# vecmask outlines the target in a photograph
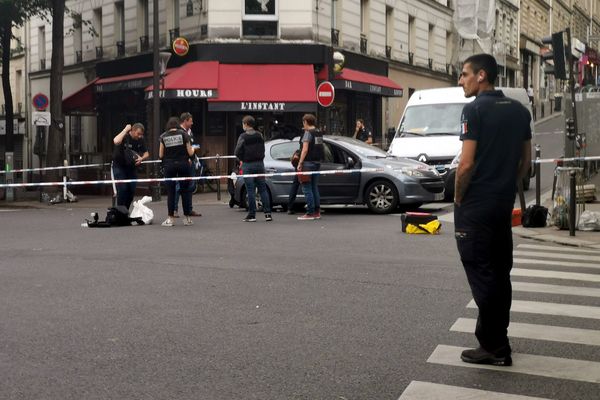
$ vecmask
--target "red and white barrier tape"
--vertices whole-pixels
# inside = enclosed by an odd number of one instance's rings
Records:
[[[589,157],[577,157],[567,158],[545,159],[536,159],[532,160],[532,163],[556,163],[567,162],[588,161],[596,161],[600,160],[600,156],[591,156]]]
[[[15,169],[8,171],[0,171],[0,175],[10,173],[17,173],[28,172],[43,171],[62,170],[77,169],[97,167],[110,166],[112,163],[98,163],[96,164],[74,165],[69,166],[47,167],[39,168],[19,169]],[[208,156],[206,157],[197,157],[201,160],[220,159],[235,159],[237,156]],[[160,163],[162,160],[149,160],[147,161],[143,161],[142,164]]]
[[[290,177],[298,175],[339,175],[355,173],[370,172],[379,172],[384,171],[384,168],[364,168],[360,169],[332,170],[295,172],[295,171],[276,173],[253,174],[239,175],[234,174],[228,175],[212,176],[190,177],[160,178],[127,179],[119,180],[114,179],[89,181],[74,181],[52,182],[0,184],[0,188],[33,187],[68,186],[97,185],[103,184],[138,183],[154,183],[171,181],[204,180],[212,180],[245,178],[258,177],[291,176]]]

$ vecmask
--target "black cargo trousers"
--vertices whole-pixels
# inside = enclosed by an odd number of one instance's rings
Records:
[[[485,198],[470,198],[466,197],[460,206],[455,206],[455,235],[459,253],[475,302],[479,309],[475,333],[481,347],[490,352],[500,355],[510,354],[510,347],[507,335],[512,297],[510,274],[513,262],[512,253],[512,237],[511,218],[514,201]]]

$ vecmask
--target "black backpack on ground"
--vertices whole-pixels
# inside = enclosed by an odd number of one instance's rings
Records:
[[[530,205],[524,212],[522,216],[522,227],[545,227],[547,219],[548,214],[548,210],[546,207],[538,205]]]
[[[139,225],[145,225],[141,217],[133,218],[129,217],[128,209],[124,206],[118,205],[120,206],[112,207],[108,208],[106,217],[104,221],[98,221],[98,214],[94,213],[93,221],[87,220],[88,227],[100,227],[127,226],[131,226],[134,222]]]

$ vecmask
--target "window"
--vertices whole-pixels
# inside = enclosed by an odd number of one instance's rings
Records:
[[[137,30],[140,42],[140,51],[147,51],[149,48],[149,21],[148,0],[138,0],[137,15]]]
[[[298,148],[298,141],[293,141],[289,142],[275,145],[273,145],[270,150],[271,156],[274,160],[280,160],[289,161],[292,155]]]
[[[277,0],[244,0],[244,8],[242,26],[242,36],[260,36],[277,37],[279,28],[278,25],[278,5]]]
[[[93,18],[92,22],[96,35],[94,38],[94,43],[97,48],[102,46],[103,30],[102,8],[98,8],[93,10]]]
[[[409,63],[412,65],[414,62],[414,55],[416,48],[416,28],[415,17],[409,15],[408,22],[408,43],[409,59]]]
[[[46,41],[45,26],[40,26],[38,29],[38,52],[40,63],[40,67],[41,71],[46,69]]]
[[[432,68],[432,65],[435,54],[435,29],[434,25],[429,25],[428,34],[428,58],[429,68]]]
[[[394,11],[393,7],[388,6],[386,9],[386,39],[385,37],[386,43],[386,57],[391,58],[392,51],[394,39]]]
[[[73,32],[73,45],[75,53],[75,63],[82,63],[82,43],[83,39],[82,22],[82,18],[81,14],[75,14],[72,16]]]
[[[361,0],[361,13],[360,28],[361,34],[365,35],[365,37],[368,33],[369,29],[369,1],[367,0]]]
[[[124,2],[120,1],[115,3],[115,36],[117,41],[123,41],[124,43],[125,37],[125,29],[124,6]]]

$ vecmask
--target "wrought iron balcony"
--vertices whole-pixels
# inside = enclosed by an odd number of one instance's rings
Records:
[[[99,59],[103,58],[103,47],[101,46],[97,46],[95,47],[96,53],[96,58]]]
[[[125,42],[123,41],[118,41],[116,42],[117,52],[117,57],[121,57],[125,55]]]
[[[75,50],[75,62],[77,63],[81,63],[82,61],[82,52],[81,50],[77,50],[76,52]]]
[[[339,34],[341,32],[337,29],[331,29],[331,38],[332,46],[339,46]]]
[[[392,56],[392,46],[385,46],[385,53],[387,58],[391,58]]]
[[[140,51],[143,52],[148,51],[149,49],[149,36],[145,35],[146,36],[142,36],[139,38],[140,42]]]
[[[366,36],[362,34],[361,33],[360,42],[360,51],[362,54],[366,54],[367,53],[367,49],[368,41]]]
[[[46,59],[40,59],[40,70],[45,70],[46,68]]]
[[[428,58],[428,65],[429,69],[433,69],[433,60],[432,58]]]
[[[169,34],[170,42],[172,43],[176,38],[180,36],[180,28],[178,27],[169,30]]]
[[[409,52],[408,54],[409,64],[412,65],[414,64],[414,54],[413,52]]]

